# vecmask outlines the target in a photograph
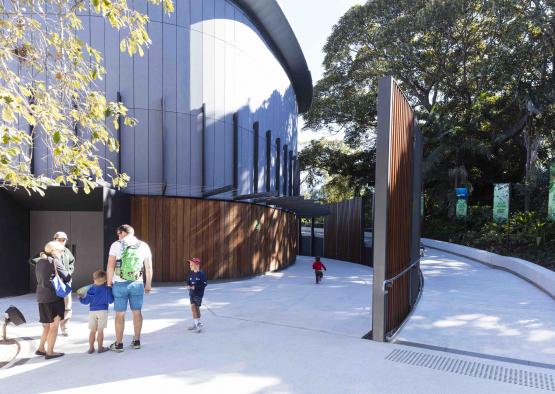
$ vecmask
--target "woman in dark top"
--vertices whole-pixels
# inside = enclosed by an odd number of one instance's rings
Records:
[[[43,356],[47,359],[59,357],[64,355],[64,353],[54,353],[54,347],[57,336],[60,320],[63,319],[65,310],[64,299],[57,296],[54,288],[50,280],[55,273],[54,264],[59,276],[66,283],[70,281],[71,277],[64,267],[61,261],[61,255],[64,248],[62,244],[56,241],[52,241],[46,244],[44,253],[41,253],[35,268],[37,283],[36,295],[39,308],[40,321],[43,325],[43,332],[40,341],[39,347],[35,354]]]

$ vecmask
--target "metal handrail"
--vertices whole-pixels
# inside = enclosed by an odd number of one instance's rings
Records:
[[[414,303],[411,307],[409,314],[405,318],[401,324],[396,328],[387,333],[386,334],[386,342],[390,342],[399,334],[401,330],[407,323],[414,312],[416,308],[416,306],[419,302],[421,298],[423,292],[424,282],[424,278],[423,274],[421,270],[419,270],[419,289],[417,297]]]
[[[390,287],[393,282],[403,276],[418,264],[421,258],[417,258],[415,261],[408,266],[401,272],[393,277],[389,279],[384,280],[383,284],[382,285],[382,289],[386,294],[388,293],[387,289]]]

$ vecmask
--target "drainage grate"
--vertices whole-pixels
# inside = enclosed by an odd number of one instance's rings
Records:
[[[467,360],[441,355],[407,350],[399,349],[395,349],[384,359],[395,362],[417,366],[479,378],[529,387],[534,388],[555,391],[555,375],[545,373],[530,371],[524,369],[507,367],[498,365],[488,364],[483,362]]]

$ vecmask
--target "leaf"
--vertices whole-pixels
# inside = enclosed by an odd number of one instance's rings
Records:
[[[5,122],[10,124],[15,122],[16,119],[14,114],[12,110],[9,106],[4,106],[2,110],[2,120]]]

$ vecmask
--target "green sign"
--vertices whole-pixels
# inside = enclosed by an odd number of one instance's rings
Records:
[[[456,217],[459,218],[466,218],[467,214],[467,202],[466,198],[459,198],[458,200],[457,198],[456,209]]]
[[[550,166],[549,196],[548,207],[548,220],[553,221],[555,221],[555,162],[552,162]]]
[[[507,222],[509,215],[509,197],[510,193],[509,185],[511,184],[505,183],[500,184],[495,184],[494,190],[493,213],[493,218],[495,222]]]

